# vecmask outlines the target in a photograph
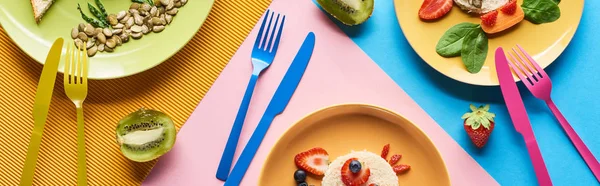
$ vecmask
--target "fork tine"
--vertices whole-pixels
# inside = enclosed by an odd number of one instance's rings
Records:
[[[84,83],[82,82],[83,64],[85,59],[86,61],[87,55],[87,47],[85,47],[86,46],[87,46],[86,42],[83,42],[85,43],[83,52],[79,55],[81,55],[81,61],[80,59],[77,63],[77,81],[80,84]]]
[[[64,84],[68,84],[70,83],[69,78],[70,65],[71,51],[71,45],[67,45],[66,55],[65,53],[66,58],[64,66],[64,74],[63,72],[64,77],[63,78]]]
[[[277,35],[272,51],[272,53],[276,53],[277,51],[280,40],[282,34],[282,30],[284,26],[285,18],[286,17],[285,14],[282,18],[282,21],[279,27],[279,29]]]
[[[511,56],[512,60],[509,60],[509,65],[515,72],[523,82],[523,83],[528,82],[530,83],[531,86],[533,80],[530,81],[530,79],[532,79],[526,71],[520,64],[518,60],[516,59],[512,53],[508,52],[509,56]],[[515,66],[515,65],[519,67],[517,69]],[[530,78],[527,78],[528,77]]]
[[[75,84],[75,66],[77,58],[75,58],[79,55],[80,47],[81,49],[81,44],[79,44],[78,47],[74,48],[73,52],[71,56],[72,57],[71,62],[70,69],[71,67],[69,74],[70,72],[70,84]]]
[[[264,34],[264,38],[260,48],[261,50],[265,50],[267,48],[265,47],[268,41],[267,42],[268,36],[268,34],[272,24],[271,25],[273,17],[274,13],[275,12],[271,12],[271,15],[267,26],[266,27],[266,32]]]
[[[522,62],[524,66],[526,66],[529,71],[536,80],[540,79],[539,78],[537,75],[537,70],[536,70],[532,67],[531,66],[525,58],[523,58],[521,54],[514,48],[512,48],[512,49],[521,60],[521,64]]]
[[[83,78],[82,82],[83,84],[87,84],[88,70],[89,61],[87,53],[87,50],[84,54],[84,60],[80,63],[84,63],[82,65],[82,80]]]
[[[254,48],[259,48],[260,46],[260,40],[261,40],[264,29],[265,24],[269,13],[269,10],[267,10],[263,19],[263,22],[261,23],[261,27],[260,27],[258,35],[257,35]]]
[[[535,67],[542,78],[547,76],[545,72],[533,58],[518,44],[517,45],[517,46],[524,55],[529,59],[530,63],[534,65],[534,67]]]
[[[273,30],[272,30],[268,44],[266,48],[267,51],[271,51],[272,45],[274,42],[273,40],[276,30],[279,20],[280,14],[278,14],[276,20],[275,24],[273,26]]]

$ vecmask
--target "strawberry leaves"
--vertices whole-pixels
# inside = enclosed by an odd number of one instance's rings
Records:
[[[473,130],[477,129],[481,126],[482,126],[487,129],[489,129],[491,124],[494,120],[495,114],[490,112],[488,112],[490,107],[489,108],[489,104],[485,105],[486,106],[481,106],[478,108],[471,104],[470,108],[472,112],[468,112],[464,114],[461,118],[462,119],[466,119],[465,124],[465,125],[470,126]]]

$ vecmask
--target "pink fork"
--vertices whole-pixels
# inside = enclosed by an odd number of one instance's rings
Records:
[[[552,83],[549,77],[546,73],[524,49],[519,44],[517,46],[523,55],[522,55],[514,48],[512,48],[513,52],[518,56],[518,60],[511,52],[508,52],[512,59],[509,65],[513,71],[517,74],[526,86],[535,97],[539,99],[544,100],[561,125],[564,130],[586,163],[593,173],[596,179],[600,181],[600,164],[571,126],[553,102],[551,96]],[[531,64],[536,67],[534,69]],[[526,59],[522,56],[526,56]]]

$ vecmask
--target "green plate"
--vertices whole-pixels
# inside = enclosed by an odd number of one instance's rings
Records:
[[[90,59],[89,79],[110,79],[124,77],[145,71],[168,59],[183,47],[186,43],[192,39],[206,19],[215,0],[188,0],[187,4],[181,8],[171,23],[161,33],[150,33],[137,40],[132,39],[117,48],[112,53],[104,52],[99,52]],[[94,0],[57,0],[38,24],[34,20],[32,7],[29,0],[0,0],[0,23],[15,43],[26,53],[37,61],[43,64],[50,47],[56,38],[61,37],[65,39],[67,44],[72,44],[72,40],[70,35],[71,29],[84,22],[77,9],[77,3],[81,4],[82,8],[87,15],[93,17],[86,6],[88,2],[95,6]],[[117,13],[122,10],[128,10],[132,0],[102,0],[108,13]],[[61,62],[59,71],[62,72],[63,62]],[[64,54],[67,49],[65,44]]]

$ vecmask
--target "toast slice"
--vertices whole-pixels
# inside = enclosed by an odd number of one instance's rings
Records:
[[[34,16],[35,21],[39,24],[42,18],[47,11],[52,5],[54,1],[55,0],[30,0],[32,5]]]
[[[480,14],[484,14],[497,9],[509,2],[509,0],[454,0],[455,4],[457,4],[460,8],[468,13]]]

